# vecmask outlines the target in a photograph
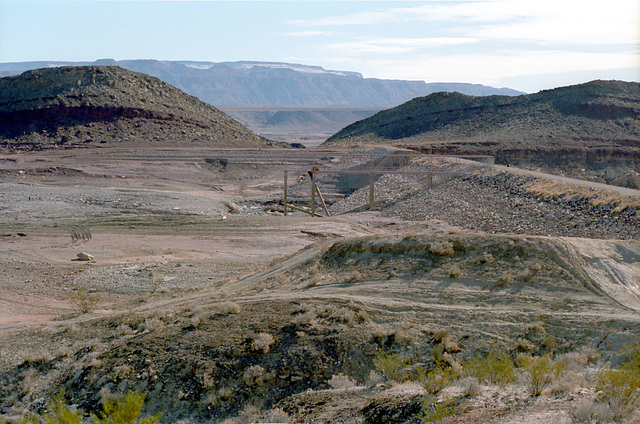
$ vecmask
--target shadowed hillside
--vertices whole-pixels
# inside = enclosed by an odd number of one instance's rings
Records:
[[[217,109],[153,77],[116,67],[89,66],[42,69],[25,72],[19,76],[0,79],[0,146],[11,149],[32,150],[86,146],[97,144],[137,144],[173,145],[177,143],[225,147],[257,147],[273,143],[250,131],[242,125]]]
[[[438,93],[412,100],[398,107],[383,111],[371,117],[348,126],[327,140],[325,145],[386,143],[405,146],[431,153],[481,154],[496,155],[498,163],[528,164],[546,169],[560,167],[565,172],[578,165],[591,171],[591,178],[636,188],[640,180],[638,174],[640,147],[640,84],[620,81],[594,81],[584,84],[543,91],[539,93],[514,97],[498,96],[476,97],[453,93]]]

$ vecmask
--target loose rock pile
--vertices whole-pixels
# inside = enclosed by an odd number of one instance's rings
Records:
[[[375,183],[376,198],[384,201],[378,208],[383,216],[415,221],[431,219],[438,219],[463,229],[491,233],[520,234],[611,239],[640,239],[640,217],[635,206],[616,211],[616,205],[611,203],[595,205],[588,199],[576,197],[543,197],[526,190],[535,178],[503,172],[477,171],[469,175],[450,177],[429,187],[426,176],[398,175],[385,175]],[[332,207],[332,214],[343,213],[368,205],[369,188],[363,188]]]

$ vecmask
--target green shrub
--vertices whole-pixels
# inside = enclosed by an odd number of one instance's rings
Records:
[[[422,420],[427,423],[437,422],[443,419],[457,414],[460,408],[455,398],[448,398],[440,402],[437,401],[437,397],[433,395],[428,395],[423,399],[422,412]]]
[[[597,390],[601,392],[599,399],[609,405],[616,419],[624,418],[630,415],[634,409],[640,407],[640,347],[636,347],[629,352],[629,361],[624,364],[617,369],[605,369],[600,371],[597,375]]]
[[[452,369],[441,362],[436,362],[436,366],[433,370],[428,372],[422,368],[417,369],[419,376],[419,380],[427,392],[429,394],[436,395],[455,380],[456,376]]]
[[[401,355],[393,353],[388,353],[382,350],[377,352],[377,354],[373,361],[375,367],[387,380],[398,381],[402,381],[407,377],[404,369],[409,363],[409,359]]]
[[[475,377],[480,381],[489,384],[494,384],[504,386],[517,380],[516,370],[513,361],[509,355],[492,351],[487,356],[477,355],[467,362],[463,363],[465,374],[469,376]]]
[[[118,401],[112,401],[103,396],[102,400],[103,404],[103,410],[99,417],[93,414],[90,414],[94,424],[154,424],[158,422],[162,414],[157,414],[151,417],[139,418],[144,404],[145,394],[137,391],[127,393],[124,398]],[[83,414],[79,411],[73,409],[65,403],[65,393],[64,390],[54,396],[47,406],[45,412],[39,414],[32,414],[20,423],[24,424],[80,424],[84,418]]]
[[[106,396],[102,396],[103,410],[99,417],[91,413],[94,424],[154,424],[160,420],[162,414],[159,413],[154,416],[149,417],[139,418],[144,404],[145,394],[136,391],[127,393],[123,399],[116,401],[109,400]]]
[[[524,363],[524,371],[530,385],[532,396],[539,396],[542,392],[553,380],[553,376],[558,376],[560,372],[559,369],[549,355],[538,357],[533,357]]]
[[[47,404],[45,412],[40,415],[32,414],[20,423],[27,424],[81,424],[83,417],[80,411],[72,410],[65,402],[65,393],[63,389]]]
[[[99,295],[94,295],[88,292],[88,290],[84,287],[80,287],[74,292],[69,295],[69,298],[71,302],[77,309],[80,313],[85,314],[90,312],[94,310],[101,300]]]

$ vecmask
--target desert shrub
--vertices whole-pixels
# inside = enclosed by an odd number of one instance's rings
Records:
[[[613,415],[608,405],[595,402],[592,400],[585,400],[580,402],[579,402],[571,412],[571,415],[575,423],[581,424],[606,423],[613,421]]]
[[[374,365],[379,372],[388,380],[395,381],[402,381],[406,379],[406,373],[404,369],[409,363],[409,359],[399,354],[393,353],[388,353],[382,350],[378,351],[376,356],[373,360]]]
[[[446,339],[451,338],[451,334],[450,334],[449,330],[445,329],[438,329],[440,330],[436,330],[433,334],[433,338],[435,342],[441,343],[445,341]]]
[[[94,424],[153,424],[159,421],[162,414],[140,418],[140,415],[144,406],[145,393],[136,391],[128,392],[121,400],[110,400],[103,394],[102,400],[103,406],[103,411],[98,416],[91,414]]]
[[[225,301],[225,302],[215,305],[214,312],[213,310],[213,315],[217,315],[238,314],[241,309],[239,304],[231,301]]]
[[[516,350],[520,352],[530,352],[534,350],[535,350],[535,345],[530,341],[526,339],[522,338],[518,338],[516,344]]]
[[[427,423],[437,422],[443,419],[457,414],[459,410],[459,406],[455,398],[448,398],[442,401],[438,402],[437,397],[433,395],[428,395],[423,399],[422,408],[422,414],[421,419]]]
[[[220,422],[223,424],[239,424],[263,422],[280,423],[287,423],[291,421],[284,410],[280,408],[275,408],[265,411],[261,411],[256,405],[248,404],[240,411],[239,411],[236,417],[228,418]]]
[[[459,385],[461,388],[464,397],[470,396],[471,397],[480,395],[482,392],[482,388],[479,381],[476,377],[467,377],[459,380]]]
[[[427,371],[423,368],[417,368],[418,375],[418,379],[428,394],[434,395],[437,394],[454,381],[456,376],[452,369],[441,362],[436,362],[434,369],[430,371]]]
[[[153,332],[161,329],[165,326],[164,325],[163,321],[157,318],[150,318],[152,319],[147,319],[139,325],[139,328],[144,331]]]
[[[524,365],[523,370],[530,386],[532,396],[539,396],[542,392],[553,380],[554,376],[558,376],[560,374],[561,370],[548,355],[543,356],[532,357],[524,361]]]
[[[449,272],[449,277],[452,278],[457,278],[461,276],[462,275],[462,271],[457,264],[454,264],[450,267]]]
[[[270,349],[271,345],[273,345],[275,341],[272,335],[265,333],[260,333],[255,335],[252,341],[251,346],[252,350],[264,353],[267,353]]]
[[[127,393],[123,398],[117,401],[110,400],[103,394],[102,400],[103,406],[103,410],[99,417],[91,413],[91,419],[94,424],[154,424],[158,422],[162,414],[156,414],[156,416],[140,418],[140,416],[144,403],[145,394],[136,391]],[[65,403],[65,393],[64,390],[54,396],[47,406],[45,411],[40,414],[32,414],[20,423],[24,424],[79,424],[83,421],[84,417],[81,411],[76,410]]]
[[[65,404],[65,393],[63,389],[46,405],[46,410],[39,415],[37,414],[32,414],[20,423],[27,424],[79,424],[82,422],[83,416],[81,412],[73,409]]]
[[[617,369],[613,369],[607,368],[600,371],[597,375],[597,390],[600,391],[600,400],[609,405],[615,418],[623,418],[627,417],[632,413],[634,409],[640,407],[640,346],[629,351],[629,361],[624,364]]]
[[[357,385],[355,380],[345,374],[334,374],[328,382],[330,387],[335,390],[342,389],[351,389]]]
[[[429,249],[434,255],[441,256],[450,256],[454,254],[454,245],[448,241],[445,240],[441,241],[436,241],[429,244]]]
[[[259,365],[254,365],[247,368],[243,374],[243,381],[249,386],[261,386],[264,382],[264,377],[266,373],[264,368]]]
[[[475,377],[482,382],[504,386],[517,380],[516,370],[513,361],[509,355],[492,351],[487,356],[477,355],[467,362],[463,363],[465,373],[470,376]]]
[[[81,314],[86,314],[94,310],[101,300],[99,295],[90,293],[85,287],[80,287],[74,292],[69,295],[69,300],[76,308]]]
[[[36,349],[32,350],[25,351],[21,353],[23,360],[24,365],[34,365],[45,364],[49,362],[54,359],[52,354],[47,351],[42,349]]]
[[[352,310],[348,308],[344,307],[339,308],[335,307],[331,308],[328,308],[326,312],[326,318],[330,319],[330,320],[342,323],[350,323],[356,319],[356,313]]]

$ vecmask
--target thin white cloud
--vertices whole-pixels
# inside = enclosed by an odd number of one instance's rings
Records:
[[[332,33],[333,32],[321,31],[316,31],[311,30],[307,31],[298,31],[285,33],[282,35],[288,36],[301,37],[322,36],[331,35]]]
[[[477,40],[472,38],[452,37],[432,37],[430,38],[384,38],[360,40],[345,42],[334,43],[323,46],[326,50],[336,53],[347,53],[353,57],[371,53],[392,54],[415,52],[424,49],[455,45],[467,44],[476,42]]]
[[[499,54],[463,54],[451,56],[440,56],[400,62],[381,59],[369,62],[363,65],[377,70],[376,78],[390,78],[413,79],[429,81],[454,81],[477,82],[488,84],[493,84],[505,78],[589,71],[603,71],[635,67],[640,61],[640,54],[610,53],[590,53],[570,51],[554,50],[549,51],[541,50],[530,52],[516,51]],[[468,69],[474,70],[471,74]]]
[[[345,26],[358,25],[375,25],[397,20],[398,16],[397,9],[386,9],[379,11],[363,12],[339,16],[335,16],[313,19],[294,20],[289,22],[291,25],[307,27]]]
[[[468,36],[480,35],[489,40],[512,40],[535,43],[554,44],[566,43],[577,44],[636,44],[640,42],[640,0],[609,0],[605,3],[580,0],[489,0],[441,3],[428,3],[413,7],[393,7],[393,2],[389,2],[375,11],[328,17],[317,19],[293,21],[289,23],[307,28],[333,26],[377,25],[407,22],[430,22],[449,23],[448,31],[459,32]]]
[[[636,45],[640,42],[640,34],[638,30],[640,22],[640,3],[636,0],[608,0],[606,4],[580,2],[578,5],[572,1],[564,2],[555,0],[539,0],[534,2],[527,2],[528,6],[520,9],[524,18],[520,21],[516,18],[512,21],[506,21],[493,25],[485,25],[476,30],[470,29],[469,33],[492,40],[497,39],[546,44],[603,45],[609,44]],[[510,8],[515,11],[522,1],[515,0]]]

